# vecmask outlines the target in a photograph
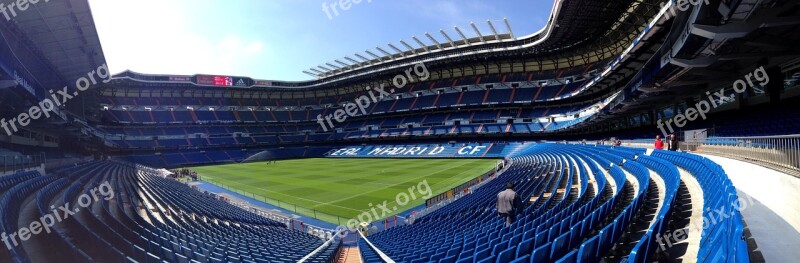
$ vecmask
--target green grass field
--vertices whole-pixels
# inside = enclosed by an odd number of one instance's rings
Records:
[[[349,219],[356,219],[358,215],[375,208],[379,216],[387,217],[425,203],[425,197],[438,195],[481,175],[494,167],[498,160],[484,159],[365,159],[319,158],[280,161],[270,164],[264,162],[208,166],[191,168],[205,180],[244,194],[255,199],[267,202],[310,217],[337,224],[342,224]],[[415,198],[403,206],[397,205],[396,198],[403,193],[411,196],[409,189],[412,185]],[[384,210],[377,208],[387,200],[386,208],[393,210],[392,213],[383,215]]]

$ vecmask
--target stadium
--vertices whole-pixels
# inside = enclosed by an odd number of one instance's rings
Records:
[[[6,249],[0,249],[0,262],[440,262],[796,262],[800,252],[800,110],[800,1],[782,0],[553,0],[547,16],[513,20],[516,25],[542,20],[542,28],[531,33],[514,31],[507,18],[431,33],[330,60],[297,58],[299,62],[315,66],[302,70],[306,81],[264,79],[223,72],[174,73],[182,69],[143,73],[108,62],[115,47],[104,40],[99,0],[21,0],[0,3],[0,124],[0,237]],[[362,11],[385,12],[384,2],[321,1],[324,10],[314,9],[315,17],[338,23],[352,20]],[[356,46],[354,39],[326,39],[330,46]],[[162,51],[144,47],[125,51],[134,57]],[[131,11],[146,33],[149,15]],[[309,36],[300,31],[291,36],[274,35],[300,42]],[[360,21],[366,27],[384,27],[384,21]],[[149,38],[132,32],[129,38]]]

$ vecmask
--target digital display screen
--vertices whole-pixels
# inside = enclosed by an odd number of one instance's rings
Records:
[[[216,75],[196,75],[195,80],[196,84],[201,85],[215,86],[224,87],[250,87],[254,82],[252,79],[243,77],[236,77]]]
[[[203,85],[224,86],[233,86],[233,78],[228,76],[212,76],[202,75],[198,75],[197,74],[196,79],[197,84]]]
[[[213,85],[218,86],[232,86],[233,84],[233,79],[232,77],[222,76],[215,76],[214,79]]]

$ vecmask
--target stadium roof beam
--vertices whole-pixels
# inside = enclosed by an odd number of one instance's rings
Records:
[[[347,60],[351,62],[356,65],[358,65],[362,62],[359,62],[349,57],[343,57]]]
[[[380,47],[376,46],[376,49],[382,53],[387,56],[392,60],[395,60],[394,56],[390,53],[386,51]]]
[[[417,54],[416,50],[403,40],[400,40],[400,43],[410,50],[413,54]]]
[[[339,67],[330,63],[325,63],[326,65],[334,69],[341,69],[341,67]]]
[[[436,44],[437,48],[441,50],[442,48],[441,44],[434,38],[428,33],[426,32],[425,34],[430,40]]]
[[[405,53],[395,46],[392,44],[390,43],[387,45],[398,53],[403,57],[405,58],[406,57]]]
[[[319,70],[314,68],[312,68],[309,70],[316,72],[321,75],[325,74],[325,72]]]
[[[367,62],[371,65],[373,64],[371,60],[367,58],[360,54],[356,53],[355,56]]]
[[[325,70],[326,73],[331,72],[329,71],[333,71],[332,70],[325,67],[321,65],[319,65],[318,68]]]
[[[473,30],[475,31],[482,43],[486,43],[486,41],[482,34],[481,33],[478,29],[476,25],[472,22],[470,22],[470,24]]]
[[[372,52],[368,50],[367,50],[364,52],[376,58],[377,59],[379,59],[377,60],[381,62],[384,60],[380,59],[382,58],[378,56]]]
[[[496,29],[491,21],[492,20],[487,20],[487,24],[488,24],[491,30],[494,35],[496,40],[500,41],[500,37]]]
[[[447,34],[443,29],[440,29],[440,33],[448,40],[451,45],[451,47],[455,48],[456,46],[454,42]]]
[[[412,36],[413,39],[427,52],[429,52],[429,50],[426,45],[415,36]]]
[[[458,26],[454,26],[455,29],[464,42],[468,45],[472,45],[471,44],[468,40],[465,35]]]
[[[351,66],[347,64],[337,59],[333,61],[337,63],[340,65],[345,68],[349,67]]]
[[[512,30],[507,18],[503,18],[504,23],[508,31],[511,36],[512,39],[517,40],[517,39]]]
[[[310,75],[314,77],[320,77],[320,75],[312,73],[306,70],[303,70],[302,73],[306,73],[304,74]]]

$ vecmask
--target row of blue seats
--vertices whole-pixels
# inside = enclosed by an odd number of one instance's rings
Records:
[[[55,180],[55,177],[49,176],[40,176],[23,182],[18,184],[2,194],[2,198],[0,198],[0,230],[4,233],[11,233],[11,241],[4,238],[8,250],[0,249],[0,259],[5,259],[4,262],[23,262],[27,261],[27,257],[23,247],[17,243],[23,241],[23,234],[19,231],[18,221],[20,217],[20,209],[23,202],[29,195],[45,185]],[[15,237],[15,234],[19,234],[19,237]]]
[[[369,262],[367,263],[376,262],[383,262],[383,260],[378,254],[372,247],[368,245],[364,239],[359,239],[357,244],[362,258],[362,262]]]
[[[640,163],[656,173],[664,182],[665,197],[661,202],[661,208],[655,216],[655,221],[651,224],[632,250],[627,259],[630,262],[649,262],[653,261],[652,257],[657,248],[656,239],[658,233],[663,233],[667,230],[667,226],[674,210],[673,204],[677,196],[677,191],[680,185],[680,175],[675,166],[666,161],[656,158],[645,156],[645,149],[637,148],[619,147],[603,146],[601,145],[596,147],[603,151],[607,151],[615,154],[626,160],[634,160],[634,157]],[[616,160],[621,162],[621,158]]]
[[[13,187],[21,183],[34,178],[42,175],[37,171],[22,171],[6,176],[0,177],[0,193],[4,192]]]
[[[229,134],[223,137],[218,136],[206,138],[175,138],[155,140],[151,137],[134,139],[110,139],[111,142],[122,148],[165,149],[173,149],[191,147],[209,147],[238,145],[242,146],[259,145],[271,145],[293,143],[337,141],[337,140],[371,138],[386,138],[402,136],[425,136],[470,134],[535,133],[562,129],[578,123],[589,116],[585,116],[580,119],[555,125],[543,124],[538,122],[532,123],[496,124],[469,124],[462,125],[383,129],[337,133],[304,134],[256,135],[245,137],[234,137]]]
[[[337,96],[329,96],[306,99],[227,99],[205,98],[143,98],[109,97],[105,102],[112,105],[145,105],[154,106],[177,105],[198,105],[223,107],[227,105],[266,106],[282,107],[289,106],[308,106],[313,105],[336,104],[342,101],[352,101],[363,94],[348,94]],[[407,92],[412,93],[416,91],[435,89],[452,88],[462,86],[470,86],[480,84],[488,84],[503,88],[505,82],[527,82],[541,80],[553,79],[557,77],[571,77],[581,75],[591,68],[581,67],[554,72],[518,73],[503,75],[474,76],[450,80],[440,80],[409,84]],[[542,87],[522,87],[513,89],[508,88],[470,91],[453,93],[455,97],[451,102],[458,102],[458,97],[475,97],[474,101],[500,102],[542,100],[543,101],[573,92],[577,88],[581,86],[582,81],[578,81],[567,84],[558,84]],[[432,102],[425,105],[436,105]],[[469,101],[462,100],[463,104]],[[421,96],[426,97],[437,97],[435,96]]]
[[[512,158],[512,167],[500,179],[486,185],[473,193],[417,220],[413,225],[398,227],[370,236],[370,240],[393,259],[408,262],[596,262],[606,257],[611,250],[620,248],[616,244],[623,236],[634,241],[630,250],[624,260],[630,262],[652,262],[658,250],[655,236],[668,230],[668,224],[673,214],[677,192],[680,185],[680,176],[675,166],[698,157],[682,153],[674,158],[662,158],[658,152],[654,157],[643,156],[643,149],[554,145],[549,144],[537,147],[523,155]],[[537,201],[525,209],[518,220],[509,228],[503,227],[485,200],[494,200],[493,194],[500,191],[504,183],[518,179],[515,168],[530,160],[542,161],[560,169],[556,174],[563,174],[566,168],[567,178],[550,175],[541,176],[542,169],[534,171],[525,168],[529,181],[562,182],[551,185],[543,192],[537,187],[533,191],[525,190],[518,191],[524,197],[538,197]],[[633,220],[640,212],[650,189],[658,189],[656,185],[651,185],[651,171],[664,181],[664,198],[658,201],[660,208],[642,234],[636,235],[627,231]],[[579,171],[578,182],[587,180],[586,173],[593,173],[598,192],[591,196],[585,195],[588,187],[584,181],[580,183],[582,191],[577,199],[561,200],[544,205],[536,203],[558,194],[552,186],[572,186],[571,171]],[[713,249],[730,244],[734,248],[742,246],[740,232],[741,219],[735,218],[729,221],[733,234],[713,236],[715,241],[712,249],[701,243],[701,261],[716,262],[723,253]],[[704,186],[704,198],[718,196],[715,184],[723,182],[698,179]],[[699,178],[708,177],[708,173],[694,169],[691,173]],[[737,262],[747,262],[740,249],[733,254],[738,254]],[[634,178],[638,188],[626,190],[633,185],[626,174]],[[619,164],[625,160],[624,165],[610,165],[606,170],[599,168],[611,163]],[[727,180],[723,172],[714,178]],[[607,184],[604,179],[606,172],[612,180]],[[612,185],[616,185],[616,191],[610,191]],[[572,187],[563,190],[568,195]],[[723,258],[732,259],[732,254]]]
[[[81,262],[295,262],[324,243],[319,237],[287,228],[284,224],[256,215],[201,193],[175,181],[154,175],[148,169],[140,170],[130,165],[107,161],[92,162],[58,171],[59,176],[35,176],[19,182],[12,188],[3,190],[0,200],[0,230],[10,233],[16,232],[18,218],[25,217],[39,218],[53,213],[54,207],[64,207],[75,212],[52,228],[54,235],[35,235],[36,244],[28,242],[0,254],[2,262],[56,261]],[[311,262],[332,262],[340,245],[336,242],[315,256]],[[36,210],[24,210],[19,206],[30,196],[35,197]],[[112,190],[113,196],[103,196],[84,206],[86,197],[93,197],[105,190]],[[44,251],[40,244],[46,244],[52,253],[29,254],[24,248],[34,247],[34,251]],[[0,181],[10,181],[20,176],[8,176]]]
[[[296,129],[305,130],[314,126],[317,121],[318,116],[326,116],[334,114],[339,108],[334,108],[314,110],[306,109],[289,111],[285,110],[210,110],[199,109],[195,110],[180,110],[156,109],[146,110],[137,108],[124,110],[115,109],[104,111],[103,116],[107,122],[118,123],[152,124],[209,122],[214,123],[261,123],[284,124],[280,126],[271,127],[268,131],[274,131],[284,126],[289,130]],[[526,109],[507,109],[503,110],[491,109],[481,109],[448,113],[427,113],[423,115],[406,116],[349,122],[345,124],[344,128],[362,127],[368,125],[387,127],[397,126],[405,123],[440,124],[450,121],[459,121],[482,122],[492,121],[502,118],[533,119],[573,112],[586,108],[591,105],[583,105]],[[387,113],[386,111],[374,111],[364,110],[371,115]],[[400,111],[407,112],[408,108]]]
[[[432,258],[424,258],[426,256],[432,256],[433,259],[451,259],[455,258],[459,260],[495,260],[495,258],[499,258],[500,262],[507,262],[508,257],[514,258],[518,254],[522,255],[526,253],[525,249],[520,249],[515,244],[512,248],[511,245],[520,241],[514,241],[515,240],[520,240],[523,238],[519,232],[513,235],[509,235],[502,239],[497,239],[500,237],[495,237],[488,245],[479,240],[477,243],[481,243],[475,255],[469,254],[477,250],[473,248],[475,242],[469,243],[466,247],[465,251],[458,254],[458,251],[448,250],[446,254],[442,254],[444,250],[432,255],[422,254],[423,258],[418,258],[417,260],[429,260]],[[570,243],[569,236],[578,234],[577,230],[569,234],[560,232],[563,228],[566,232],[566,227],[569,224],[559,224],[559,226],[549,229],[548,233],[537,235],[539,242],[545,243],[544,242],[547,235],[558,241],[554,244],[558,247],[552,256],[551,253],[541,253],[545,248],[543,247],[537,251],[541,254],[547,254],[547,258],[558,258],[563,251],[563,248]],[[528,248],[536,244],[533,238],[528,238],[527,242],[522,241]],[[489,212],[488,217],[482,217],[495,222],[498,221]],[[455,225],[462,225],[462,222],[446,222]],[[548,250],[552,244],[552,243],[542,244],[543,245],[547,245]],[[467,224],[470,221],[475,221],[475,218],[469,218]],[[541,226],[540,231],[545,232],[541,230],[548,229]],[[392,233],[387,235],[396,236],[397,233]],[[608,211],[611,206],[606,206],[606,211]],[[402,239],[406,240],[409,238],[404,236]],[[523,222],[524,218],[517,222]],[[557,211],[560,209],[555,209],[551,211]],[[533,233],[532,230],[526,233]],[[569,182],[569,180],[564,180],[564,182]],[[414,231],[414,233],[419,233],[421,232]],[[411,243],[415,240],[411,242],[406,241],[406,243]],[[502,234],[503,230],[499,230]],[[519,231],[524,230],[520,228]],[[457,249],[463,249],[463,247]],[[519,249],[519,252],[515,251]]]
[[[746,242],[743,235],[744,228],[740,211],[736,207],[740,202],[735,187],[719,165],[708,159],[700,156],[666,151],[655,151],[653,156],[670,161],[693,174],[699,183],[703,191],[703,212],[704,226],[702,230],[698,255],[698,260],[705,262],[718,262],[722,261],[733,262],[749,262],[749,256]],[[711,223],[704,222],[709,220]]]

